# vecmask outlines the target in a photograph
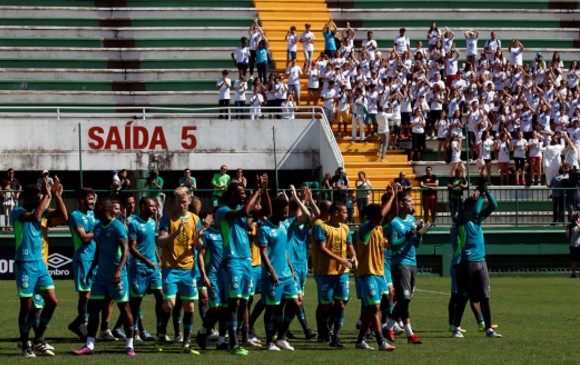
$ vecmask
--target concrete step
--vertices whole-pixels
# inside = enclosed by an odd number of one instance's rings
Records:
[[[159,1],[151,0],[105,0],[101,1],[75,0],[52,0],[48,2],[45,0],[0,0],[0,6],[33,6],[66,7],[91,7],[95,6],[110,7],[125,7],[154,8],[160,5]],[[163,7],[176,8],[190,8],[215,7],[228,7],[253,8],[253,1],[249,0],[167,0],[163,2]]]
[[[0,74],[3,79],[34,80],[77,80],[96,81],[100,80],[119,81],[153,81],[188,80],[216,80],[221,77],[221,70],[211,69],[177,69],[173,70],[161,69],[142,70],[112,69],[0,69]],[[233,69],[229,69],[231,75],[237,75],[237,70]]]
[[[0,6],[0,17],[21,17],[24,13],[28,17],[81,17],[97,19],[108,18],[190,18],[198,19],[211,18],[256,18],[256,11],[252,8],[222,8],[218,7],[194,8],[179,8],[163,7],[141,8],[123,8],[91,7],[59,7],[27,6]]]
[[[106,80],[91,80],[82,79],[78,80],[0,80],[0,90],[29,90],[92,91],[174,91],[178,92],[183,91],[187,92],[194,91],[212,91],[216,89],[215,85],[216,81],[207,79],[193,80],[177,79],[145,82],[140,80],[136,81],[123,80],[119,81]]]
[[[214,47],[214,48],[142,48],[120,48],[114,47],[110,48],[90,47],[92,48],[48,47],[0,47],[0,54],[6,58],[18,58],[25,59],[29,58],[46,59],[54,58],[59,59],[103,59],[114,60],[118,59],[129,60],[178,60],[188,59],[195,60],[218,59],[228,59],[233,48]]]
[[[12,38],[0,38],[0,50],[3,56],[9,58],[25,57],[36,58],[64,58],[71,57],[92,58],[185,58],[199,59],[210,58],[228,58],[238,44],[240,40],[230,39],[215,39],[211,41],[195,39],[168,39],[164,41],[160,39],[102,39],[96,38],[76,39]],[[529,47],[524,51],[523,58],[527,60],[533,59],[538,51],[544,52],[551,57],[552,52],[560,52],[561,58],[568,61],[573,59],[580,54],[580,47],[576,47],[575,42],[568,39],[552,39],[548,40],[534,40],[535,46],[527,46],[524,39],[524,46]],[[285,60],[286,54],[286,43],[282,41],[273,41],[270,49],[275,60]],[[378,40],[380,51],[390,50],[391,41]],[[99,57],[99,52],[110,51],[114,54]],[[300,62],[304,59],[300,51],[297,57]],[[116,57],[113,52],[122,52]],[[464,49],[457,48],[464,55]]]
[[[461,9],[521,9],[576,9],[580,8],[579,4],[577,0],[560,0],[556,1],[546,0],[517,0],[513,1],[497,0],[483,0],[475,2],[468,0],[391,0],[387,1],[381,0],[326,0],[329,8],[344,7],[363,9]]]
[[[241,27],[247,30],[249,24],[253,24],[254,17],[228,18],[185,18],[181,17],[155,18],[122,18],[114,16],[110,16],[105,18],[76,17],[32,17],[22,14],[22,16],[16,17],[4,17],[0,16],[0,26],[29,27],[78,27],[82,28],[93,27],[135,28],[154,28],[199,27],[217,27],[221,28],[236,27]]]
[[[196,26],[196,21],[192,19],[190,26],[140,27],[109,27],[89,26],[77,27],[55,26],[0,26],[0,30],[3,37],[38,37],[41,33],[43,38],[52,38],[56,37],[67,38],[136,38],[140,39],[179,38],[185,39],[190,38],[205,40],[205,45],[209,47],[216,43],[215,38],[234,40],[233,46],[238,46],[240,38],[248,35],[247,27],[227,24],[227,18],[222,27]],[[525,48],[538,47],[536,40],[555,39],[561,40],[569,39],[569,45],[564,44],[563,48],[572,48],[572,40],[579,38],[578,29],[573,26],[563,27],[554,26],[541,28],[537,27],[526,27],[524,22],[512,28],[506,25],[498,27],[482,25],[476,29],[481,33],[481,47],[491,31],[497,31],[499,39],[503,39],[503,46],[507,48],[509,40],[513,38],[520,38]],[[357,28],[358,45],[362,39],[366,39],[367,30],[373,31],[380,48],[382,43],[392,45],[394,39],[399,33],[399,27],[388,24],[384,24],[389,27],[365,26]],[[280,25],[280,21],[276,20],[264,24],[264,28],[277,32],[267,36],[270,43],[284,41],[284,37],[287,26]],[[417,40],[424,41],[426,30],[421,27],[408,28],[407,34],[413,46]],[[465,47],[463,32],[467,27],[452,28],[456,36],[456,44],[459,49]],[[318,41],[322,41],[323,37],[319,31],[315,31],[315,35]],[[297,24],[298,32],[302,29],[302,24]],[[526,38],[521,37],[524,33]]]
[[[11,90],[9,91],[0,91],[0,98],[3,103],[61,103],[65,102],[70,103],[89,103],[97,101],[101,103],[142,104],[142,105],[153,104],[185,104],[192,103],[217,105],[217,96],[215,92],[211,91],[179,92],[125,92],[103,91],[57,91],[49,90],[35,91]]]
[[[128,27],[124,28],[106,27],[60,27],[54,26],[50,27],[44,26],[0,26],[0,31],[3,37],[12,37],[19,38],[36,37],[41,34],[43,38],[135,38],[143,39],[148,38],[174,38],[178,36],[182,38],[205,39],[223,38],[229,40],[233,47],[232,39],[238,40],[243,36],[247,36],[247,28],[243,27],[167,27]],[[211,45],[211,42],[207,42],[206,45]]]
[[[210,69],[215,70],[222,69],[229,69],[234,67],[231,59],[224,58],[218,59],[181,59],[177,58],[173,59],[109,59],[55,58],[0,58],[0,68],[17,69],[21,68],[35,69],[33,68],[44,69],[66,68],[73,69],[145,69],[166,69],[170,70],[181,69]]]
[[[492,31],[498,32],[498,37],[502,42],[502,48],[507,49],[512,39],[520,37],[524,34],[531,39],[570,39],[579,38],[578,28],[568,27],[564,28],[556,27],[548,27],[544,28],[536,27],[527,28],[524,21],[520,26],[514,27],[501,27],[483,26],[475,28],[480,32],[480,42],[482,47]],[[399,35],[399,27],[386,23],[387,27],[380,27],[365,26],[357,27],[355,32],[357,40],[362,40],[367,38],[367,32],[372,31],[375,39],[380,39],[379,48],[384,48],[389,44],[392,48],[393,39]],[[426,32],[425,28],[406,27],[406,34],[411,40],[412,47],[414,46],[417,40],[421,40],[425,43],[425,36]],[[283,40],[288,29],[283,29],[279,26],[276,28],[269,27],[268,36],[271,45],[275,41]],[[463,42],[464,36],[464,31],[472,28],[460,27],[458,28],[453,28],[457,41]],[[322,36],[319,32],[314,35],[322,41]]]
[[[578,20],[580,17],[580,11],[572,9],[530,9],[526,8],[508,9],[498,9],[494,7],[486,9],[476,9],[478,10],[455,8],[451,9],[439,8],[430,9],[420,8],[392,9],[382,8],[366,9],[332,8],[329,9],[335,21],[345,21],[375,19],[398,19],[404,13],[404,19],[422,19],[420,20],[432,19],[439,23],[443,20],[448,19],[477,19],[481,18],[496,19],[543,19],[566,20]],[[442,30],[445,24],[438,24]]]

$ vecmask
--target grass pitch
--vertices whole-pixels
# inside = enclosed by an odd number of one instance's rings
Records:
[[[580,289],[580,280],[566,278],[492,277],[492,307],[493,323],[500,325],[498,330],[504,337],[500,339],[489,339],[479,332],[470,309],[466,309],[462,327],[467,330],[464,339],[453,339],[447,331],[447,307],[449,296],[449,278],[419,277],[416,295],[410,306],[413,328],[425,343],[419,346],[407,344],[403,336],[394,344],[397,348],[393,353],[354,350],[357,332],[355,326],[359,311],[359,301],[355,299],[354,286],[347,306],[343,342],[347,348],[343,350],[331,349],[314,341],[290,340],[296,351],[273,353],[265,351],[252,351],[244,358],[213,350],[202,351],[202,356],[180,355],[178,345],[167,346],[165,353],[155,353],[153,342],[136,347],[137,357],[132,359],[123,354],[124,340],[111,343],[97,341],[97,355],[80,358],[70,355],[70,351],[83,345],[65,328],[76,315],[76,298],[72,281],[56,281],[57,293],[60,303],[47,334],[48,341],[56,347],[57,357],[51,358],[23,359],[16,346],[18,302],[13,281],[0,281],[0,296],[3,300],[0,309],[0,364],[18,364],[34,362],[49,364],[62,364],[75,362],[85,364],[182,364],[191,363],[216,364],[269,364],[283,362],[297,364],[367,364],[391,362],[402,364],[579,364],[580,360],[578,350]],[[306,310],[311,326],[315,326],[314,313],[316,302],[314,281],[310,279],[307,284]],[[149,297],[143,302],[147,329],[154,333],[153,297]],[[296,320],[292,325],[293,333],[302,335]],[[261,318],[256,328],[257,334],[264,334]],[[199,326],[200,320],[196,312],[194,332]],[[368,341],[371,346],[376,347],[375,341]],[[119,313],[115,310],[112,322]],[[170,323],[168,331],[173,332]]]

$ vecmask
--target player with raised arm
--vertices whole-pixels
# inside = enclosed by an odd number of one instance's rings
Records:
[[[244,311],[253,286],[250,245],[248,235],[248,216],[253,210],[258,199],[263,198],[262,212],[258,213],[259,217],[269,212],[268,179],[267,175],[258,177],[258,186],[252,195],[250,199],[246,199],[245,189],[241,184],[233,183],[229,185],[221,200],[225,205],[219,208],[216,212],[215,218],[223,236],[224,254],[224,260],[223,265],[225,266],[228,295],[228,315],[227,324],[230,341],[230,353],[244,357],[249,352],[239,345],[237,336],[238,318],[239,311]],[[243,342],[257,348],[260,344],[249,343],[249,324],[242,327]]]
[[[22,356],[33,359],[36,355],[34,351],[49,356],[55,356],[52,347],[47,347],[44,335],[49,325],[58,302],[55,291],[54,284],[42,256],[41,221],[44,214],[59,214],[66,211],[61,195],[63,188],[55,176],[55,183],[50,190],[46,178],[40,188],[35,185],[27,185],[23,192],[23,204],[15,208],[12,213],[12,221],[14,225],[16,242],[15,265],[15,274],[20,306],[18,318]],[[44,301],[44,308],[41,313],[39,324],[35,332],[35,336],[32,346],[29,341],[29,334],[31,326],[31,316],[33,304],[33,297],[35,290],[39,291]],[[57,202],[57,210],[46,208],[54,192]]]
[[[272,200],[272,216],[258,229],[258,241],[260,245],[263,265],[262,274],[262,291],[266,304],[264,319],[266,334],[266,350],[273,351],[288,350],[293,352],[294,348],[286,340],[287,331],[299,305],[298,298],[298,290],[288,252],[288,226],[295,223],[301,224],[308,220],[308,215],[299,220],[294,219],[287,222],[289,203],[285,196],[279,196]],[[293,202],[297,199],[294,188],[292,196]],[[273,338],[277,332],[278,337],[275,342]],[[276,317],[283,319],[276,321]]]
[[[94,229],[94,240],[96,244],[95,257],[87,275],[89,280],[98,264],[88,304],[88,312],[87,343],[80,349],[72,352],[76,355],[91,355],[95,353],[95,339],[99,323],[99,313],[105,303],[105,299],[110,297],[117,304],[123,320],[126,337],[125,353],[132,358],[136,355],[133,347],[134,331],[134,324],[129,303],[129,285],[126,267],[129,254],[129,249],[126,226],[115,217],[113,202],[110,198],[99,199],[95,207],[95,218],[99,220]]]
[[[459,298],[455,311],[453,337],[462,337],[460,325],[467,300],[479,302],[484,321],[486,334],[489,338],[501,338],[502,336],[494,330],[491,320],[491,311],[489,301],[490,296],[489,275],[485,258],[485,242],[481,223],[488,218],[498,205],[492,193],[488,191],[486,184],[481,184],[471,197],[465,199],[463,211],[456,219],[458,239],[459,244],[457,250],[461,252],[461,261],[458,266],[457,275]],[[488,199],[488,206],[483,209],[484,197]]]
[[[388,332],[387,327],[388,321],[392,316],[394,305],[395,296],[392,275],[391,271],[392,253],[390,242],[384,249],[384,277],[386,287],[382,294],[380,309],[381,311],[381,320],[383,336],[386,336]],[[381,200],[383,204],[390,199],[391,194],[394,200],[391,204],[391,209],[385,216],[383,222],[383,236],[388,238],[388,232],[391,220],[398,214],[398,193],[403,190],[402,186],[398,183],[395,182],[387,187],[387,193],[382,196]],[[394,328],[395,334],[402,331],[402,326],[396,324]]]
[[[388,244],[384,237],[382,223],[385,216],[391,209],[395,194],[391,193],[389,197],[382,205],[372,204],[366,207],[366,215],[368,220],[360,226],[357,236],[356,251],[359,264],[356,270],[357,289],[361,291],[359,295],[362,300],[363,306],[362,320],[355,349],[373,350],[364,340],[369,329],[374,333],[380,351],[392,351],[396,348],[388,344],[383,338],[379,314],[382,295],[387,290],[384,276],[384,251]]]
[[[64,224],[68,221],[68,213],[66,208],[60,209],[59,210],[47,208],[41,219],[41,233],[42,245],[42,259],[47,267],[49,265],[48,261],[49,253],[48,232],[49,228],[59,225]],[[30,324],[36,336],[42,329],[40,325],[42,311],[44,307],[44,300],[40,292],[40,288],[36,287],[33,299],[33,307],[29,316]],[[44,345],[46,349],[52,352],[55,348],[49,344],[45,340]],[[61,189],[62,187],[56,175],[54,181],[57,183],[57,189]],[[55,188],[53,185],[52,189],[54,192]],[[47,206],[51,203],[48,201]]]
[[[219,322],[219,327],[218,340],[215,349],[222,350],[228,349],[225,340],[225,335],[226,331],[225,322],[227,315],[228,296],[226,290],[225,269],[222,264],[224,255],[223,239],[218,226],[213,218],[215,211],[221,207],[219,205],[213,208],[213,214],[206,215],[206,222],[210,225],[200,236],[198,240],[198,260],[201,278],[204,284],[207,288],[210,308],[203,319],[203,324],[196,337],[196,341],[200,348],[205,349],[207,340],[210,334],[211,329]]]
[[[352,242],[352,238],[349,228],[345,223],[348,218],[346,206],[341,202],[335,201],[330,207],[329,211],[330,217],[327,224],[318,224],[314,226],[314,238],[316,242],[318,253],[318,277],[317,281],[321,320],[324,325],[332,315],[334,326],[332,338],[330,338],[327,326],[323,325],[319,330],[323,331],[322,335],[325,341],[329,340],[329,346],[336,348],[345,348],[340,341],[341,332],[344,322],[344,307],[349,298],[349,274],[350,269],[357,266],[357,258]]]
[[[302,193],[305,202],[303,203],[296,194],[295,188],[291,185],[292,196],[289,205],[288,231],[289,245],[288,251],[290,259],[296,278],[298,289],[299,306],[296,314],[303,331],[306,339],[314,338],[316,334],[308,325],[303,303],[305,290],[305,285],[308,272],[308,239],[312,217],[310,212],[304,203],[309,204],[313,209],[317,209],[310,188],[303,186]]]
[[[398,198],[399,203],[398,214],[391,222],[387,231],[389,241],[393,251],[392,258],[392,275],[396,299],[396,303],[392,315],[387,324],[387,339],[392,342],[395,341],[394,333],[395,319],[400,318],[403,323],[408,342],[412,344],[423,344],[418,336],[414,334],[411,325],[409,311],[409,305],[414,293],[417,271],[416,249],[421,245],[423,235],[427,232],[430,226],[428,222],[418,221],[414,218],[415,211],[412,198],[410,192],[400,192]]]
[[[199,352],[190,347],[191,334],[194,320],[194,302],[198,297],[194,266],[194,245],[198,236],[202,231],[202,225],[198,216],[188,210],[192,201],[191,192],[187,187],[178,187],[174,192],[176,206],[174,210],[163,215],[159,224],[159,234],[157,242],[162,249],[162,260],[163,296],[164,300],[160,317],[157,327],[157,336],[156,347],[159,352],[164,350],[167,326],[178,295],[182,298],[184,311],[183,322],[183,335],[181,353],[199,355]]]

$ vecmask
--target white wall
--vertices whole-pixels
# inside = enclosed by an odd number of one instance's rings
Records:
[[[132,170],[147,170],[153,168],[164,170],[179,170],[186,166],[200,170],[215,170],[217,166],[224,163],[247,169],[275,169],[274,159],[273,128],[275,128],[278,166],[282,170],[323,168],[324,171],[332,171],[342,163],[340,155],[336,153],[336,143],[331,134],[324,130],[319,120],[231,120],[201,119],[168,116],[160,118],[144,120],[128,118],[66,118],[59,120],[44,118],[14,118],[2,119],[2,136],[0,169],[12,167],[18,170],[79,170],[79,123],[81,127],[83,170],[105,170],[125,168]]]

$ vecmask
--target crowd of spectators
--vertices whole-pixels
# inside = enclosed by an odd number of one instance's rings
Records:
[[[287,43],[286,72],[267,74],[272,58],[264,32],[256,20],[232,56],[240,77],[234,84],[236,105],[249,105],[251,118],[262,118],[261,106],[271,106],[278,117],[293,118],[292,107],[305,104],[301,97],[300,78],[307,78],[306,106],[321,103],[328,122],[338,124],[338,136],[346,135],[348,123],[352,125],[351,140],[363,142],[380,135],[381,144],[379,154],[385,160],[385,150],[397,148],[399,139],[411,139],[411,160],[421,160],[428,139],[437,140],[437,157],[451,164],[450,177],[456,169],[466,170],[461,157],[477,163],[481,172],[491,183],[491,162],[496,159],[502,184],[538,185],[545,172],[547,185],[564,161],[577,167],[580,135],[577,122],[580,117],[580,70],[575,59],[566,70],[558,51],[546,60],[541,52],[537,52],[533,60],[524,60],[525,45],[517,38],[503,44],[498,33],[494,31],[484,40],[476,29],[463,32],[466,45],[462,51],[456,47],[456,34],[447,27],[440,29],[434,21],[425,36],[426,49],[420,39],[412,45],[403,27],[390,44],[379,44],[370,30],[360,42],[356,39],[357,33],[348,23],[340,30],[331,18],[322,28],[323,50],[315,50],[313,41],[318,37],[307,23],[301,33],[292,25],[284,38]],[[544,155],[561,146],[562,159],[551,159],[549,165]],[[223,86],[232,84],[219,79],[217,85],[220,90],[220,105],[224,105]],[[247,70],[252,86],[251,97],[245,98]],[[300,43],[305,61],[301,66],[297,65],[296,58]],[[461,143],[468,143],[467,157]]]

